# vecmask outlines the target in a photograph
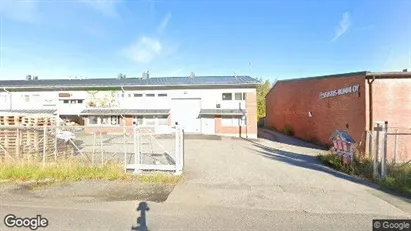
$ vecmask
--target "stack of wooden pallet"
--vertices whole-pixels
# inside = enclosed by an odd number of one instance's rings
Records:
[[[8,125],[12,126],[13,125],[17,125],[21,123],[22,119],[22,117],[20,116],[1,115],[0,116],[0,125],[4,126],[8,126]]]
[[[0,129],[0,155],[2,155],[19,152],[17,143],[18,139],[18,134],[16,130],[7,126],[13,126],[18,125],[21,121],[21,117],[19,116],[1,115],[0,118],[0,126],[4,126],[4,129]]]
[[[50,117],[44,116],[24,116],[21,121],[21,125],[26,126],[36,127],[51,126],[55,126],[56,122],[56,118],[53,116],[48,116]]]
[[[43,155],[44,147],[48,156],[61,155],[70,155],[74,154],[74,149],[72,145],[65,144],[63,140],[56,139],[56,127],[56,119],[54,116],[40,115],[4,115],[0,116],[0,141],[0,156],[9,155],[12,157],[41,156]]]

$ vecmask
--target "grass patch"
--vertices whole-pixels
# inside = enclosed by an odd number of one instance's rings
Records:
[[[135,178],[135,176],[124,172],[123,166],[119,164],[107,164],[103,166],[89,166],[82,164],[78,164],[71,162],[64,162],[62,163],[49,164],[43,167],[41,163],[23,163],[1,164],[0,167],[0,180],[23,181],[31,181],[29,180],[39,181],[49,179],[60,181],[67,181],[65,180],[75,181],[96,179],[117,180],[126,180]]]
[[[392,164],[387,164],[387,177],[382,180],[378,179],[374,179],[373,174],[373,160],[368,158],[360,157],[355,157],[351,165],[344,166],[341,157],[337,155],[333,154],[325,154],[317,156],[322,162],[323,164],[332,168],[346,173],[352,175],[358,176],[369,180],[376,183],[385,188],[393,190],[393,191],[411,195],[411,164],[396,165]],[[380,173],[380,163],[378,167]]]
[[[286,124],[283,129],[283,133],[286,135],[290,136],[294,136],[295,133],[293,127],[291,125],[287,124]]]
[[[52,185],[56,182],[73,182],[85,180],[136,180],[143,183],[176,184],[182,177],[164,173],[155,173],[151,174],[137,175],[130,173],[125,173],[123,164],[115,163],[108,163],[102,166],[94,166],[73,160],[68,160],[70,159],[56,163],[47,163],[44,167],[41,162],[16,161],[7,163],[3,162],[0,163],[0,181],[13,182],[21,182],[34,181],[31,187],[34,189],[40,189]]]
[[[387,188],[411,195],[411,165],[409,164],[405,164],[403,165],[389,165],[388,172],[388,176],[384,179],[381,181],[381,185]]]

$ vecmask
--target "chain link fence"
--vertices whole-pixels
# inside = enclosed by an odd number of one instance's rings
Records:
[[[78,161],[92,165],[104,165],[108,163],[118,163],[124,165],[125,170],[149,170],[182,171],[183,150],[183,145],[184,135],[182,130],[176,127],[168,134],[156,134],[154,127],[126,126],[66,126],[62,127],[52,126],[0,126],[0,157],[3,161],[26,160],[34,160],[43,162],[45,164],[65,160],[69,157],[75,157]]]
[[[410,162],[411,160],[411,130],[410,128],[402,127],[388,127],[387,136],[387,148],[388,150],[387,155],[387,159],[392,161],[394,163],[401,163]]]

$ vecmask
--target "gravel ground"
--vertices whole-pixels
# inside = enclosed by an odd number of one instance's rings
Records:
[[[2,183],[0,189],[0,193],[2,197],[2,201],[7,199],[12,200],[18,199],[23,201],[42,202],[46,203],[56,201],[64,201],[76,203],[83,203],[113,201],[138,201],[145,200],[155,202],[164,202],[167,198],[173,189],[175,185],[161,184],[140,183],[136,181],[119,181],[98,180],[94,181],[86,181],[66,183],[57,183],[36,189],[32,189],[31,184],[23,183],[16,184]]]
[[[110,160],[122,163],[126,160],[128,164],[135,164],[134,154],[135,150],[133,137],[127,135],[125,140],[123,135],[104,134],[101,138],[97,135],[89,134],[81,132],[82,133],[76,133],[76,138],[75,143],[80,151],[77,151],[77,155],[81,156],[83,155],[87,156],[90,160],[93,160],[97,163],[101,163],[102,159],[105,161]],[[170,165],[175,163],[171,160],[175,158],[175,137],[172,135],[150,135],[146,134],[140,136],[140,148],[142,164],[163,164]],[[126,152],[126,158],[124,157]]]

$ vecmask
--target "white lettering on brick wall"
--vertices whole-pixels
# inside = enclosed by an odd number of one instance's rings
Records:
[[[325,98],[338,96],[347,94],[359,92],[360,85],[355,85],[351,86],[343,88],[336,90],[325,92],[321,92],[320,95],[320,99],[324,99]]]

